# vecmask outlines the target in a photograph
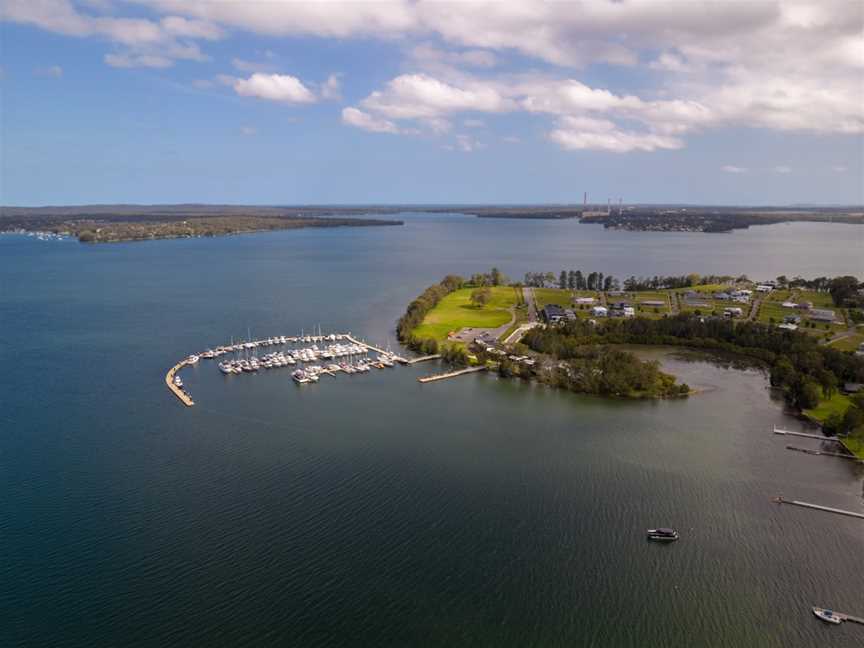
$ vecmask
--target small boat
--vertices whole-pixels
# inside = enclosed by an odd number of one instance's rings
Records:
[[[194,354],[191,354],[185,361],[189,364],[194,364],[198,362],[199,360],[199,356]]]
[[[679,539],[679,535],[676,530],[669,528],[658,528],[654,529],[648,529],[647,532],[648,539],[661,542],[671,542]]]
[[[813,612],[817,617],[826,622],[834,624],[840,624],[843,620],[842,618],[836,615],[833,611],[829,609],[825,609],[818,607],[813,607]]]
[[[182,389],[183,387],[183,383],[180,377],[181,376],[175,376],[173,381],[175,386]]]

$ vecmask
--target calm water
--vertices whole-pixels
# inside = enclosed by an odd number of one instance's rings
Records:
[[[497,265],[510,275],[572,267],[615,274],[746,273],[751,276],[863,274],[864,227],[806,224],[770,226],[723,236],[613,232],[569,222],[505,222],[450,216],[410,216],[404,228],[313,230],[213,239],[92,246],[0,236],[0,557],[0,645],[5,646],[782,646],[861,646],[864,626],[824,627],[808,611],[814,604],[864,616],[864,522],[770,504],[776,494],[862,511],[862,471],[842,460],[788,452],[771,425],[802,428],[771,398],[763,374],[664,356],[666,367],[707,391],[685,402],[615,403],[478,375],[424,386],[413,379],[435,369],[424,366],[332,379],[298,390],[286,369],[225,379],[207,360],[182,375],[198,405],[186,410],[163,387],[166,367],[187,354],[238,336],[290,333],[319,324],[393,345],[392,325],[410,298],[449,271],[468,273]],[[646,526],[676,525],[685,537],[671,547],[645,542]]]

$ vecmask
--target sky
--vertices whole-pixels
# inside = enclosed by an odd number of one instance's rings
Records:
[[[246,0],[4,0],[0,5],[0,205],[115,203],[362,204],[375,203],[580,203],[586,191],[590,202],[725,204],[864,204],[864,2],[842,0],[722,1],[586,0],[580,2],[395,0],[386,2]]]

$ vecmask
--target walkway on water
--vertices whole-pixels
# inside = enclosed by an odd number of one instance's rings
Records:
[[[864,519],[864,513],[855,512],[806,502],[794,500],[785,500],[782,496],[778,496],[774,501],[779,504],[789,504],[801,507],[852,517],[860,519]]]
[[[852,454],[845,454],[836,452],[817,450],[810,449],[789,445],[785,447],[790,450],[796,451],[812,455],[821,456],[828,456],[847,459],[859,463],[864,464],[864,460],[860,459]]]
[[[181,402],[188,407],[194,406],[194,402],[191,398],[185,391],[174,384],[174,379],[177,372],[189,363],[185,360],[177,364],[168,371],[165,378],[165,381],[169,389],[179,398]]]
[[[425,383],[452,378],[463,375],[487,370],[485,366],[480,367],[472,367],[445,373],[418,378],[418,382]]]
[[[369,350],[372,350],[380,354],[387,355],[391,355],[391,352],[385,350],[374,346],[368,343],[359,340],[355,338],[350,334],[344,334],[345,339],[346,339],[353,343],[364,347]],[[402,364],[408,364],[408,360],[402,357],[392,354],[394,360]]]
[[[431,354],[433,355],[428,355],[414,358],[406,360],[403,364],[411,365],[425,361],[429,361],[441,358],[441,354]]]
[[[781,429],[775,426],[773,430],[774,433],[780,435],[789,435],[810,438],[826,441],[839,441],[838,437],[834,436],[826,436],[818,434],[805,433]]]

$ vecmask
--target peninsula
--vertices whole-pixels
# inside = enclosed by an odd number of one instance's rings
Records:
[[[266,231],[307,228],[352,227],[402,225],[402,220],[357,217],[368,212],[362,209],[326,207],[291,208],[224,205],[159,205],[149,206],[127,205],[96,205],[73,207],[42,207],[36,208],[0,207],[0,231],[48,232],[76,237],[81,243],[102,243],[173,238],[207,237]]]

